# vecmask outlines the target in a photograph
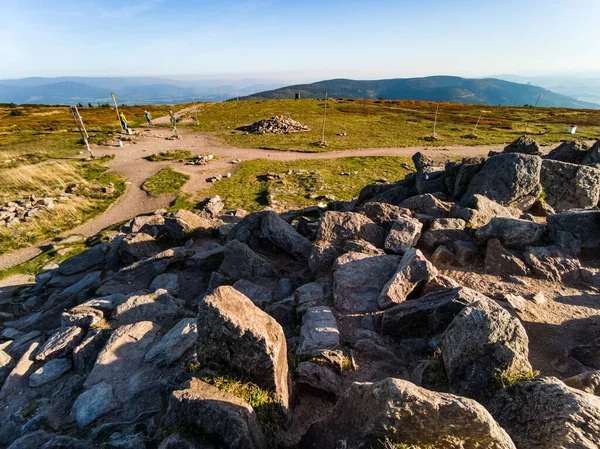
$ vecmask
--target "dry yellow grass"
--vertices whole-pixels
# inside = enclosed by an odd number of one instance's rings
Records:
[[[0,200],[8,201],[22,198],[34,193],[39,196],[50,195],[54,194],[65,189],[70,184],[76,183],[80,184],[85,182],[73,163],[50,162],[42,165],[25,165],[9,169],[0,170]]]

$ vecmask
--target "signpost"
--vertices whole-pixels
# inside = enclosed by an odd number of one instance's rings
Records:
[[[328,97],[326,92],[325,98],[324,111],[323,121],[322,132],[322,136],[320,144],[321,146],[325,146],[326,145],[325,138],[325,127],[326,119],[327,103]]]
[[[122,131],[126,131],[125,130],[122,123],[120,118],[117,104],[115,94],[111,92],[111,96],[113,100],[116,111],[117,117]]]
[[[94,158],[94,155],[89,145],[88,140],[89,137],[84,125],[81,117],[76,106],[71,106],[70,108],[75,120],[78,129],[81,135],[82,140],[87,150],[90,154],[91,158]]]

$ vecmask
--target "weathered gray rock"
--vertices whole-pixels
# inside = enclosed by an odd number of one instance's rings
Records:
[[[463,200],[462,205],[458,204],[453,205],[451,209],[450,216],[463,219],[467,223],[473,228],[478,228],[485,225],[494,217],[516,218],[516,212],[493,201],[482,195],[476,194]]]
[[[504,148],[503,153],[519,153],[533,155],[540,155],[540,148],[537,142],[529,136],[524,135],[520,137]]]
[[[62,329],[61,329],[52,335],[39,349],[36,355],[36,360],[40,361],[63,356],[71,352],[76,345],[83,339],[85,332],[82,328],[74,326]]]
[[[150,290],[155,291],[161,289],[166,290],[169,294],[173,295],[177,295],[179,292],[179,281],[177,273],[164,273],[157,276],[151,283],[149,287]]]
[[[355,238],[359,238],[367,241],[378,247],[382,247],[384,238],[384,232],[382,228],[364,215],[358,213],[348,212],[338,212],[328,211],[322,215],[317,234],[317,240],[329,242],[333,246],[341,248],[346,241]]]
[[[110,412],[116,408],[116,404],[112,387],[109,383],[100,382],[82,393],[75,401],[72,408],[71,413],[80,428],[84,428],[102,416]]]
[[[454,242],[461,241],[470,242],[471,238],[465,230],[466,223],[463,219],[453,218],[432,219],[428,230],[420,237],[419,244],[431,251],[440,245],[451,246]]]
[[[227,449],[267,449],[267,445],[255,413],[251,406],[240,399],[213,386],[193,378],[187,389],[174,391],[170,397],[167,415],[168,421],[174,425],[180,425],[196,429],[203,434],[211,436],[217,440],[219,446]]]
[[[437,447],[451,449],[514,449],[515,447],[508,435],[493,419],[483,406],[472,400],[449,394],[433,392],[399,379],[388,378],[378,382],[370,383],[355,383],[340,399],[331,413],[323,419],[313,424],[302,439],[300,445],[301,449],[334,449],[338,448],[355,449],[378,446],[387,440],[392,444],[400,444],[416,447]]]
[[[104,263],[106,253],[108,250],[108,245],[103,243],[95,246],[62,262],[56,270],[59,274],[68,276],[77,273],[91,269]]]
[[[600,398],[568,387],[557,379],[552,377],[523,382],[499,391],[487,407],[497,421],[509,434],[519,449],[563,449],[567,448],[592,449],[600,447]]]
[[[253,212],[245,217],[231,229],[227,236],[227,241],[237,240],[247,245],[254,250],[258,249],[260,241],[260,232],[262,220],[266,212],[261,211],[259,212]]]
[[[564,383],[568,386],[592,395],[600,396],[600,370],[595,370],[591,371],[587,371],[583,373],[576,375],[564,380]]]
[[[42,447],[46,443],[56,436],[43,430],[36,430],[36,431],[25,435],[19,438],[12,443],[7,449],[37,449]]]
[[[579,345],[572,348],[568,351],[569,356],[573,358],[579,362],[583,365],[595,369],[600,369],[600,341],[596,341],[589,344]]]
[[[593,166],[596,168],[600,168],[600,140],[597,140],[593,145],[586,153],[581,163],[587,165]]]
[[[56,436],[43,445],[40,449],[88,449],[88,444],[76,438],[68,436]]]
[[[571,163],[580,164],[586,156],[587,150],[587,145],[579,140],[574,140],[561,143],[560,145],[548,153],[545,157],[546,159]]]
[[[165,290],[159,289],[154,292],[146,294],[130,296],[126,301],[118,306],[112,314],[112,318],[119,323],[119,325],[136,323],[142,321],[166,322],[182,312],[178,302]]]
[[[485,270],[496,275],[527,275],[527,269],[524,262],[519,259],[514,253],[503,247],[498,239],[489,239],[487,243],[484,264]]]
[[[370,256],[360,253],[346,253],[338,258],[334,265],[333,277],[334,285],[333,289],[334,305],[337,310],[355,313],[359,313],[379,310],[377,303],[381,290],[394,274],[397,268],[400,259],[396,256]]]
[[[289,398],[287,352],[286,340],[281,326],[272,318],[253,304],[252,301],[232,287],[223,286],[217,288],[213,293],[206,296],[200,301],[198,317],[198,340],[197,349],[200,362],[222,365],[230,372],[237,373],[263,387],[274,391],[282,405],[287,409]]]
[[[489,158],[478,173],[474,176],[465,195],[467,199],[476,194],[482,195],[502,205],[516,207],[522,210],[527,210],[541,193],[540,183],[541,157],[514,153],[504,153]]]
[[[213,447],[205,446],[199,446],[196,440],[190,437],[181,435],[176,433],[170,435],[160,443],[158,449],[214,449]]]
[[[358,211],[366,216],[374,222],[379,225],[387,232],[390,230],[395,220],[400,216],[410,216],[411,214],[410,210],[401,207],[386,203],[370,201],[361,206]]]
[[[108,337],[108,333],[109,332],[95,329],[91,329],[87,333],[85,337],[82,341],[73,351],[73,363],[76,371],[81,372],[88,371],[94,364],[98,355],[102,348]]]
[[[268,260],[255,253],[246,245],[236,240],[231,240],[225,247],[225,257],[218,271],[227,278],[232,280],[245,279],[251,279],[261,277],[275,277],[276,275],[274,268]]]
[[[595,168],[574,164],[550,160],[544,160],[542,166],[540,180],[545,192],[545,200],[555,211],[560,212],[572,209],[580,209],[593,208],[598,204],[600,197],[600,170]]]
[[[446,331],[442,343],[442,353],[451,392],[479,400],[490,399],[498,383],[498,376],[516,376],[529,374],[532,370],[528,360],[528,337],[520,321],[489,299],[481,299],[466,306],[453,320]]]
[[[544,247],[531,247],[526,249],[523,254],[526,263],[536,275],[540,278],[559,282],[567,280],[574,281],[581,277],[580,271],[581,265],[578,258],[571,256],[560,248],[555,246],[546,246]]]
[[[112,312],[118,305],[122,303],[126,300],[126,296],[122,294],[115,294],[112,295],[91,299],[81,304],[82,307],[87,307],[96,309],[105,312]]]
[[[312,249],[308,263],[312,272],[318,274],[325,272],[329,269],[337,257],[341,255],[343,251],[339,248],[326,241],[316,241]]]
[[[198,332],[196,319],[192,318],[187,318],[182,320],[178,323],[168,332],[153,346],[149,349],[145,356],[145,361],[159,366],[164,365],[169,365],[177,360],[189,349],[193,347],[197,340],[198,336]]]
[[[71,369],[72,363],[70,359],[64,358],[59,358],[50,360],[32,374],[29,379],[29,386],[35,388],[53,381],[61,377],[65,373]]]
[[[468,157],[463,159],[460,161],[450,161],[445,164],[444,175],[443,180],[446,193],[448,194],[450,198],[459,199],[464,195],[473,177],[479,172],[485,161],[485,158],[481,157]]]
[[[214,232],[213,223],[209,220],[187,210],[179,210],[170,214],[165,217],[165,227],[170,237],[179,241],[184,240],[191,235],[197,233],[210,233]]]
[[[453,264],[455,260],[455,254],[451,249],[444,245],[441,245],[436,248],[436,250],[431,254],[430,259],[433,265],[437,267],[441,267]]]
[[[130,264],[138,260],[147,258],[162,251],[151,234],[141,232],[139,233],[126,235],[119,243],[119,249],[118,249],[121,260],[126,264]]]
[[[337,349],[339,345],[339,333],[336,320],[332,310],[325,306],[309,307],[303,318],[302,325],[300,332],[300,342],[296,353],[302,356],[315,356],[320,354],[324,351]]]
[[[322,365],[311,362],[301,362],[298,366],[295,373],[295,383],[302,386],[337,397],[340,394],[342,381],[341,377],[330,369]]]
[[[405,301],[409,294],[419,286],[429,281],[437,276],[438,272],[436,268],[428,261],[420,250],[412,249],[405,253],[400,262],[395,273],[382,289],[378,297],[377,303],[380,308],[385,308]]]
[[[448,217],[451,207],[449,203],[443,201],[428,192],[427,194],[412,196],[401,203],[400,207],[408,209],[417,213],[437,218],[444,218]]]
[[[471,265],[475,262],[478,251],[477,246],[471,242],[458,240],[460,241],[455,241],[453,245],[455,254],[455,261],[456,265],[463,267],[467,267]]]
[[[395,221],[385,240],[385,249],[398,254],[403,254],[415,246],[421,236],[422,224],[418,220],[408,217],[400,216]]]
[[[104,318],[103,312],[100,310],[85,306],[79,305],[62,314],[61,321],[63,327],[70,327],[74,326],[86,329],[101,322]]]
[[[154,215],[142,215],[134,217],[124,231],[124,232],[129,233],[146,233],[154,237],[158,235],[165,222],[163,215],[152,214]]]
[[[243,279],[241,279],[233,284],[233,288],[234,288],[243,294],[251,300],[255,304],[259,307],[263,308],[273,301],[272,294],[271,290],[265,287],[253,283]]]
[[[79,281],[71,285],[62,291],[60,294],[61,297],[65,297],[78,294],[86,290],[90,290],[95,287],[99,285],[101,278],[101,271],[95,271],[90,273],[89,273]]]
[[[320,280],[321,281],[305,284],[298,288],[294,293],[294,298],[296,305],[297,314],[302,315],[311,307],[324,304],[327,298],[326,297],[324,281]]]
[[[428,338],[444,331],[456,316],[468,305],[475,301],[489,299],[478,292],[465,287],[458,287],[430,293],[416,300],[405,301],[385,311],[382,321],[382,334],[400,338]]]
[[[443,164],[428,157],[419,152],[411,157],[416,168],[415,185],[418,193],[421,194],[442,192],[444,187],[444,180],[445,168]]]
[[[302,260],[308,258],[312,250],[312,244],[308,239],[297,232],[295,228],[281,218],[274,212],[269,211],[264,216],[261,223],[260,236],[268,240],[284,252]]]
[[[549,232],[554,241],[558,244],[563,241],[565,235],[576,241],[583,248],[594,248],[600,245],[600,211],[595,210],[593,211],[571,211],[559,213],[550,216],[547,220]]]
[[[483,242],[489,239],[498,239],[504,246],[520,248],[530,245],[538,241],[544,232],[544,226],[538,224],[530,221],[511,218],[495,217],[490,220],[490,222],[476,231],[475,236],[479,242]]]

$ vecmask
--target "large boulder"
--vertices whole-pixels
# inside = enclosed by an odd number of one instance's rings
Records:
[[[496,217],[515,218],[516,212],[493,201],[482,195],[475,194],[463,201],[463,205],[456,204],[451,208],[450,217],[461,218],[473,228],[478,228],[488,223],[492,218]]]
[[[75,346],[82,340],[85,335],[84,329],[76,326],[72,326],[66,328],[60,329],[56,332],[41,346],[36,355],[36,360],[42,361],[70,354]]]
[[[341,311],[359,313],[379,310],[377,303],[381,290],[394,274],[400,260],[398,256],[370,256],[365,254],[352,252],[339,256],[334,265],[333,278],[334,284],[333,291],[335,308]]]
[[[465,287],[445,289],[430,293],[416,300],[405,301],[385,311],[382,321],[382,331],[384,335],[389,335],[400,339],[430,337],[445,331],[454,318],[468,305],[477,300],[486,299],[484,295]]]
[[[600,168],[600,140],[597,140],[594,144],[586,153],[582,161],[582,164],[588,165],[592,166],[596,168]]]
[[[427,249],[433,250],[440,245],[452,246],[455,242],[462,241],[467,242],[471,241],[471,238],[465,230],[466,223],[463,219],[455,218],[443,218],[432,220],[428,229],[421,237],[418,243]]]
[[[484,265],[485,270],[496,275],[527,275],[527,268],[524,262],[512,252],[503,246],[498,239],[489,239],[486,246]]]
[[[274,212],[269,211],[264,216],[262,220],[260,233],[261,237],[268,240],[281,250],[299,259],[307,259],[310,255],[312,248],[312,244],[308,239],[297,232],[295,228],[281,218]]]
[[[591,211],[571,211],[555,214],[548,217],[548,230],[553,240],[558,244],[566,239],[574,241],[582,248],[594,248],[600,245],[600,210],[593,210]]]
[[[427,259],[419,249],[412,249],[404,254],[397,268],[396,272],[381,290],[377,302],[378,306],[383,309],[406,300],[409,294],[419,287],[423,285],[437,276],[438,271]]]
[[[419,220],[409,217],[401,216],[396,218],[385,240],[385,249],[398,254],[403,254],[405,253],[416,245],[421,235],[422,224]]]
[[[482,195],[504,206],[513,206],[526,211],[541,194],[541,188],[539,183],[542,161],[540,157],[515,153],[506,153],[490,157],[485,163],[482,168],[473,178],[465,195],[467,200],[473,195],[477,194]]]
[[[168,365],[178,360],[184,353],[195,345],[197,340],[198,332],[196,319],[192,318],[187,318],[180,321],[174,326],[155,344],[149,349],[144,358],[146,362],[152,363],[158,366],[164,365]]]
[[[65,373],[71,369],[72,363],[70,359],[66,358],[59,358],[50,360],[32,374],[29,380],[29,386],[35,388],[44,385],[61,377]]]
[[[225,247],[225,252],[223,261],[218,271],[224,276],[230,280],[249,279],[264,277],[275,277],[276,273],[270,262],[250,249],[247,245],[236,240],[230,240]]]
[[[544,246],[542,247],[531,247],[526,249],[523,254],[525,262],[538,277],[556,282],[578,280],[581,276],[580,272],[581,266],[579,259],[571,255],[560,248],[555,246]]]
[[[531,221],[509,218],[495,217],[490,220],[490,222],[476,231],[475,236],[478,241],[483,242],[492,239],[498,239],[504,246],[521,248],[532,244],[538,241],[544,232],[544,226]]]
[[[80,428],[84,428],[102,416],[114,410],[117,406],[112,386],[104,382],[100,382],[95,385],[78,396],[72,407],[71,414],[75,419]]]
[[[520,321],[490,299],[481,299],[466,306],[453,320],[444,334],[441,349],[451,392],[457,394],[484,401],[490,398],[500,383],[500,379],[527,375],[533,372],[528,360],[528,337]]]
[[[174,391],[170,398],[166,418],[170,425],[194,429],[198,434],[215,440],[219,447],[226,449],[266,449],[267,445],[255,412],[252,407],[242,400],[228,393],[197,379],[192,379],[186,389]]]
[[[378,247],[382,247],[384,239],[384,232],[382,228],[364,215],[358,213],[348,212],[340,212],[328,211],[323,214],[320,221],[317,236],[317,241],[325,241],[336,247],[342,247],[345,242],[355,238],[359,238],[367,241]]]
[[[556,378],[551,377],[517,383],[516,385],[500,390],[488,405],[488,409],[501,426],[507,431],[519,449],[567,449],[595,449],[600,447],[600,398],[568,387]]]
[[[413,196],[402,202],[400,206],[420,214],[438,218],[443,218],[448,217],[451,208],[451,204],[443,201],[428,192],[427,194]]]
[[[560,212],[572,209],[583,209],[595,207],[598,203],[600,198],[600,169],[574,164],[550,160],[543,160],[540,178],[545,194],[545,200],[555,211]]]
[[[479,171],[486,159],[482,157],[470,157],[468,158],[464,158],[460,161],[450,161],[446,163],[445,168],[444,184],[446,191],[450,198],[459,199],[464,195],[472,179]]]
[[[587,371],[564,380],[564,383],[568,386],[596,396],[600,396],[600,370],[594,370],[590,371]]]
[[[540,148],[537,142],[529,136],[525,135],[520,137],[504,148],[503,153],[519,153],[533,155],[540,155]]]
[[[428,157],[421,152],[417,152],[412,158],[414,164],[416,169],[415,184],[418,193],[421,194],[442,192],[444,188],[444,182],[445,168],[443,163],[434,160]]]
[[[385,231],[388,233],[397,217],[404,216],[410,216],[411,214],[409,210],[401,207],[386,203],[370,201],[361,206],[358,211],[366,216],[378,225],[382,226]]]
[[[251,300],[231,286],[222,286],[200,300],[198,318],[198,338],[197,349],[199,362],[215,366],[218,370],[223,368],[274,392],[283,406],[287,408],[289,399],[287,349],[285,337],[281,326],[272,318],[253,304]]]
[[[133,324],[142,321],[152,321],[158,323],[170,322],[176,315],[183,312],[177,300],[170,295],[166,290],[159,289],[151,293],[131,296],[114,310],[112,317],[119,325],[128,324]]]
[[[108,244],[100,244],[69,258],[62,262],[56,270],[57,273],[61,275],[67,276],[89,270],[104,263],[108,249]]]
[[[312,424],[302,439],[300,445],[301,449],[356,449],[374,447],[437,447],[447,449],[514,449],[514,445],[508,435],[493,419],[483,406],[472,400],[449,394],[433,392],[417,386],[405,380],[388,378],[374,383],[354,383],[348,391],[340,398],[332,412],[323,419]]]
[[[122,261],[126,264],[130,264],[138,260],[147,258],[160,252],[161,250],[154,237],[146,233],[139,233],[126,235],[123,239],[120,240],[118,250]]]
[[[580,141],[574,140],[561,143],[560,145],[548,153],[545,157],[546,159],[577,164],[581,164],[587,153],[587,145]]]
[[[338,348],[339,344],[339,332],[334,314],[331,308],[325,306],[309,307],[303,318],[302,325],[300,332],[300,342],[297,350],[297,354],[303,356],[316,356],[327,350],[334,350]]]
[[[269,304],[273,301],[272,294],[271,290],[261,285],[255,284],[251,282],[244,279],[240,279],[233,284],[233,288],[234,288],[243,294],[251,300],[255,304],[259,307],[263,309]]]
[[[165,225],[167,232],[172,239],[177,240],[183,240],[195,233],[212,233],[214,230],[214,226],[211,220],[202,217],[190,211],[184,210],[178,210],[165,217]]]

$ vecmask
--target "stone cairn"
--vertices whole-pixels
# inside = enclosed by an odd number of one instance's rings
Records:
[[[269,133],[274,134],[287,134],[297,132],[308,131],[309,129],[307,126],[286,116],[274,116],[273,118],[261,120],[247,126],[243,126],[237,129],[250,133],[261,134],[265,134]]]

